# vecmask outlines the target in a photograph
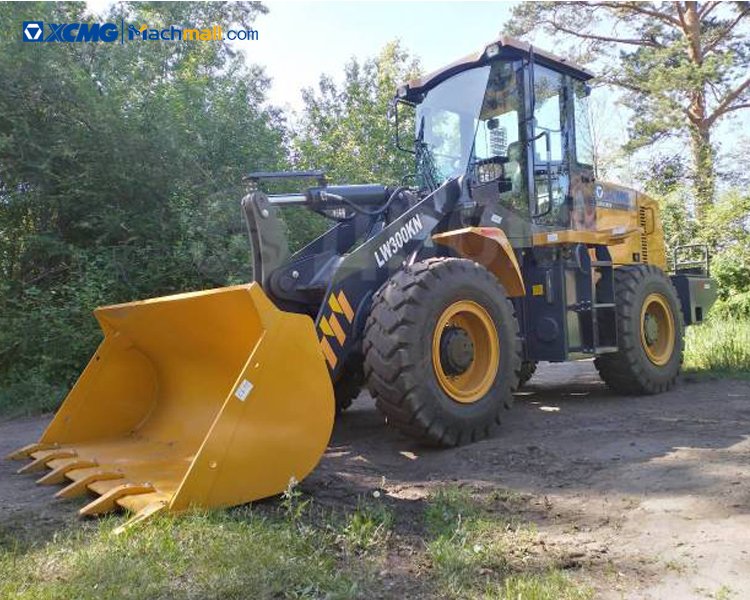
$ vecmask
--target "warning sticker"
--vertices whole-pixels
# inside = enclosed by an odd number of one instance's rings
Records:
[[[253,384],[247,380],[243,380],[237,388],[234,394],[240,401],[244,401],[249,394],[253,388]]]

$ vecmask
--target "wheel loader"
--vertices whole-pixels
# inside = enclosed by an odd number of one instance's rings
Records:
[[[414,171],[395,184],[332,185],[322,171],[250,173],[248,195],[241,201],[252,248],[254,280],[249,284],[99,308],[95,312],[105,338],[40,440],[10,455],[10,459],[31,459],[19,472],[40,472],[39,484],[59,484],[58,498],[97,494],[79,513],[89,516],[122,507],[134,513],[125,527],[159,512],[178,512],[191,507],[226,507],[279,494],[292,478],[302,480],[317,464],[329,441],[335,413],[344,410],[365,385],[390,426],[424,443],[443,447],[469,443],[495,435],[516,389],[530,379],[538,361],[592,360],[606,384],[619,394],[655,394],[674,387],[682,364],[684,327],[702,321],[716,296],[716,285],[708,274],[708,253],[699,261],[680,261],[686,249],[676,249],[673,274],[669,275],[657,202],[639,192],[595,179],[587,105],[591,73],[582,67],[505,36],[442,69],[398,87],[389,111],[397,149],[413,155]],[[283,212],[304,209],[326,217],[332,226],[297,252],[289,252]],[[268,184],[291,193],[265,194]]]

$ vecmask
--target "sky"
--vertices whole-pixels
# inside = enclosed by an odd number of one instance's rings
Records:
[[[301,89],[316,86],[322,73],[341,79],[344,65],[353,57],[363,59],[377,54],[385,44],[395,39],[401,40],[404,48],[420,59],[423,70],[429,72],[477,50],[498,37],[516,2],[428,1],[389,2],[357,1],[334,2],[330,1],[308,2],[271,0],[263,2],[269,9],[268,14],[259,16],[253,26],[258,32],[259,40],[234,42],[235,47],[245,53],[247,62],[263,65],[272,80],[268,101],[289,111],[297,111],[302,107]],[[606,116],[606,142],[613,147],[618,147],[627,140],[628,112],[616,104],[617,93],[606,89],[596,89],[591,99]],[[737,131],[750,131],[750,110],[745,110],[742,118],[720,124],[715,138],[725,150],[731,149]],[[91,12],[103,13],[113,2],[109,0],[88,0]],[[555,40],[539,34],[534,42],[540,47],[555,53]],[[636,184],[631,180],[621,180],[625,184]]]
[[[268,2],[269,13],[257,19],[255,27],[259,32],[260,41],[237,43],[245,50],[248,60],[265,65],[273,80],[270,100],[277,105],[299,107],[301,100],[300,89],[316,85],[321,73],[341,75],[345,63],[353,56],[362,59],[375,54],[389,41],[400,39],[408,51],[420,57],[423,69],[430,71],[478,49],[498,36],[504,21],[509,18],[512,2],[361,2]]]
[[[259,16],[253,26],[259,33],[259,41],[234,42],[235,47],[245,53],[248,62],[264,65],[273,82],[268,101],[279,106],[301,107],[301,89],[317,84],[321,74],[326,73],[337,76],[343,72],[343,66],[354,56],[361,59],[377,54],[388,41],[400,39],[407,50],[420,58],[424,71],[430,71],[478,49],[498,36],[503,23],[509,18],[513,2],[375,2],[365,1],[333,2],[264,1],[269,10],[268,14]],[[113,2],[108,0],[88,0],[90,12],[103,13]]]

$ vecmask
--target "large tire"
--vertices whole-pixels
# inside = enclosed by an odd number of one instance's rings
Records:
[[[394,275],[375,295],[364,338],[365,372],[368,388],[388,423],[404,433],[430,445],[451,446],[472,442],[491,436],[499,427],[502,411],[511,407],[521,365],[521,343],[513,307],[498,280],[479,264],[469,260],[454,258],[434,258],[408,266]],[[457,356],[463,363],[457,366],[454,342],[469,352]],[[453,371],[447,374],[442,362],[449,354]],[[449,394],[465,394],[460,400]]]
[[[673,387],[678,377],[683,360],[684,338],[684,327],[680,305],[676,291],[670,280],[659,268],[649,265],[619,267],[614,271],[618,344],[618,352],[600,356],[595,359],[595,365],[603,381],[615,392],[629,395],[661,393]]]
[[[518,389],[522,387],[531,379],[535,372],[537,367],[537,361],[522,361],[519,377]]]

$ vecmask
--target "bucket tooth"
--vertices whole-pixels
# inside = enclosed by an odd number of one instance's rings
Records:
[[[74,450],[51,450],[49,451],[44,451],[41,455],[37,457],[30,463],[19,469],[17,472],[19,474],[35,472],[43,470],[47,465],[47,463],[55,459],[64,458],[71,458],[77,455]]]
[[[63,498],[67,499],[86,494],[88,485],[97,481],[115,480],[124,478],[122,473],[103,471],[95,471],[73,482],[64,488],[58,491],[55,495],[56,498]]]
[[[90,516],[109,512],[115,509],[117,500],[125,496],[155,492],[155,488],[149,483],[124,483],[113,488],[78,511],[80,516]]]
[[[32,453],[38,451],[51,449],[55,445],[46,443],[31,443],[5,456],[5,460],[22,460],[30,458]]]
[[[97,467],[98,465],[96,461],[86,460],[77,460],[73,459],[57,467],[36,481],[37,484],[42,485],[51,485],[63,483],[66,479],[66,474],[73,470],[86,468]]]
[[[167,501],[157,501],[149,504],[135,514],[123,524],[114,529],[113,534],[118,535],[126,531],[141,522],[152,517],[162,511],[167,507]]]

